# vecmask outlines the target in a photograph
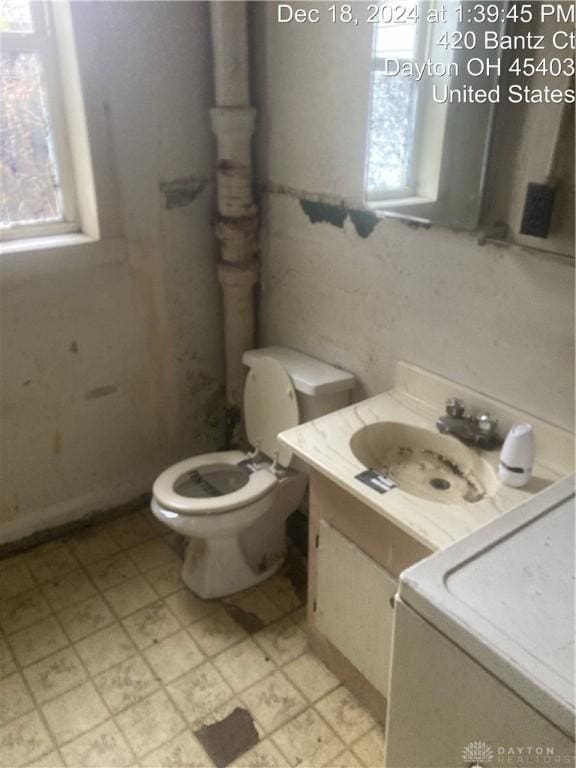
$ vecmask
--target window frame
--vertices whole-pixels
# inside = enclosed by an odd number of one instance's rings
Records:
[[[393,189],[381,188],[369,191],[366,183],[365,195],[368,205],[375,207],[397,201],[413,201],[417,199],[423,199],[418,194],[418,170],[421,141],[424,129],[422,95],[417,83],[414,110],[414,126],[413,143],[414,149],[409,175],[410,183],[406,186]],[[423,60],[427,57],[430,46],[430,32],[429,25],[420,20],[416,25],[416,29],[413,61]],[[374,73],[386,71],[386,63],[390,58],[376,56],[378,32],[379,25],[375,25],[373,32],[371,65],[370,112],[373,106],[373,93]],[[399,61],[406,62],[410,60],[397,57],[393,57]],[[367,175],[369,164],[367,158]],[[401,26],[399,23],[392,26]]]
[[[41,63],[54,157],[59,185],[59,194],[62,212],[62,219],[57,221],[42,221],[18,224],[0,228],[0,241],[5,242],[78,233],[82,232],[79,210],[72,153],[70,148],[69,133],[59,53],[56,27],[50,3],[45,0],[34,0],[30,5],[33,27],[31,32],[0,32],[0,41],[3,51],[36,52]]]

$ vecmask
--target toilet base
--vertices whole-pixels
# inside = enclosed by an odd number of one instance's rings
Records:
[[[215,599],[247,589],[264,581],[277,572],[284,562],[285,554],[280,554],[275,557],[273,563],[261,571],[255,571],[246,560],[237,535],[212,539],[189,539],[182,571],[182,580],[194,594],[203,599]]]

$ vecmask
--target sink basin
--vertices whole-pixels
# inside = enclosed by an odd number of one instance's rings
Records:
[[[490,466],[481,456],[452,437],[446,436],[424,429],[396,422],[378,422],[364,427],[355,433],[350,440],[350,447],[355,457],[365,466],[391,478],[401,490],[424,499],[445,504],[475,503],[485,497],[494,495],[498,486],[496,475]]]

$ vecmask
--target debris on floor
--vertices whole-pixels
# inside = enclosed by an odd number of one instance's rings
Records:
[[[195,735],[206,751],[217,768],[224,768],[253,747],[258,743],[259,737],[251,714],[244,708],[236,707],[226,718],[210,725],[205,725],[195,731]]]

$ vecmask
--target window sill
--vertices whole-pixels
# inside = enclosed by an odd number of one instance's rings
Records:
[[[87,244],[92,244],[98,241],[82,233],[73,233],[71,234],[64,234],[8,240],[0,242],[0,254],[31,252],[46,250],[51,250]]]
[[[380,211],[387,212],[392,208],[398,208],[411,207],[421,205],[429,205],[436,202],[434,199],[430,198],[415,196],[410,197],[381,199],[377,200],[368,200],[366,203],[367,207],[377,212]]]
[[[422,196],[413,196],[409,197],[385,200],[382,199],[378,200],[367,201],[366,206],[378,216],[383,217],[397,218],[405,220],[409,220],[417,224],[423,225],[428,227],[433,222],[439,218],[439,204],[437,199],[429,198]]]

